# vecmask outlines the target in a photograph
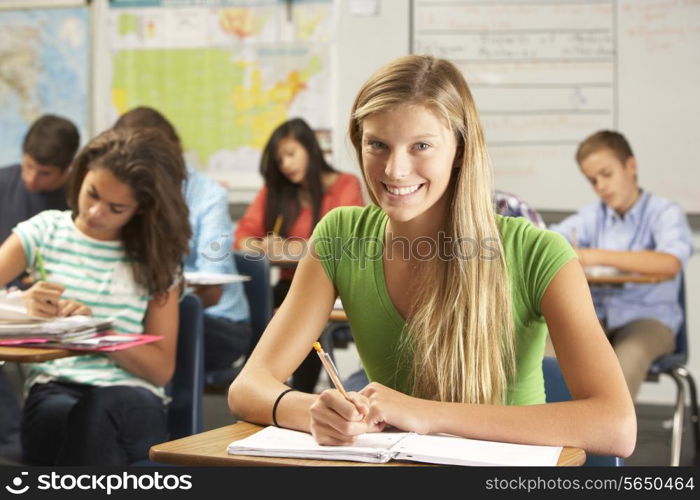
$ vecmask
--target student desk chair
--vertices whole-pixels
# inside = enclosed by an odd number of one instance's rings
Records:
[[[171,441],[203,432],[204,353],[204,336],[203,307],[201,301],[196,295],[186,294],[181,300],[179,306],[179,322],[175,371],[170,382],[166,387],[166,394],[172,398],[168,408],[168,427]],[[130,464],[134,466],[153,466],[158,464],[146,459]]]
[[[169,406],[169,427],[171,439],[175,439],[202,432],[203,428],[204,349],[203,307],[199,298],[192,294],[186,294],[182,299],[179,306],[180,311],[175,372],[171,381],[166,390],[172,400]]]
[[[698,405],[696,385],[692,376],[686,366],[688,355],[688,340],[686,306],[685,281],[683,273],[681,273],[679,292],[679,301],[682,311],[682,322],[676,337],[676,347],[673,353],[662,356],[655,361],[650,368],[646,380],[649,381],[658,382],[660,374],[665,374],[672,378],[677,387],[675,408],[673,418],[670,466],[678,466],[680,462],[681,447],[686,405],[686,385],[690,396],[690,423],[693,430],[696,457],[700,446],[700,434],[698,412]]]
[[[246,357],[249,357],[273,315],[273,298],[270,280],[270,262],[267,256],[255,254],[246,254],[242,252],[234,252],[233,257],[238,273],[252,278],[244,283],[244,289],[249,306],[252,336]]]

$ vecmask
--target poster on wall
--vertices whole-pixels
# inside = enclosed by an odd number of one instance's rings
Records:
[[[300,2],[218,0],[202,6],[201,2],[160,0],[136,3],[127,1],[113,2],[109,11],[108,40],[112,60],[110,122],[133,107],[144,105],[156,108],[174,124],[181,138],[188,163],[212,176],[231,189],[244,189],[261,185],[258,167],[262,150],[273,129],[289,118],[302,117],[323,137],[331,132],[331,50],[334,8],[334,0],[307,0]]]
[[[23,138],[32,122],[43,114],[51,113],[70,119],[79,128],[82,144],[88,139],[89,93],[89,23],[88,8],[84,7],[22,10],[10,10],[0,9],[0,110],[0,167],[20,162]]]

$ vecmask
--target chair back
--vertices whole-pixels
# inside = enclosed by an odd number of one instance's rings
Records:
[[[685,282],[683,270],[680,274],[679,292],[678,301],[681,308],[682,317],[681,318],[681,324],[676,334],[675,341],[676,344],[673,352],[658,358],[651,365],[648,376],[653,380],[659,374],[667,371],[677,366],[681,366],[686,364],[688,359],[688,339],[687,326],[686,305]]]
[[[250,280],[244,282],[244,288],[250,310],[250,319],[252,334],[251,341],[247,353],[249,357],[273,315],[273,298],[270,280],[270,261],[265,255],[255,254],[247,254],[243,252],[233,252],[235,265],[239,274],[249,276]]]
[[[547,403],[570,401],[572,398],[560,369],[557,359],[553,357],[544,357],[542,365],[545,385],[546,399]],[[624,461],[621,457],[596,455],[586,453],[586,461],[583,466],[620,466],[624,465]]]
[[[171,440],[203,432],[204,349],[204,339],[203,308],[200,300],[196,295],[186,294],[182,299],[179,306],[179,323],[175,372],[171,381],[166,390],[172,399],[169,406],[169,428]]]

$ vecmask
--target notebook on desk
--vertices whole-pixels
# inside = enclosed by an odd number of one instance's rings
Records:
[[[276,457],[301,458],[328,460],[343,460],[373,463],[385,463],[391,460],[402,460],[436,464],[470,466],[555,466],[563,447],[526,445],[476,440],[444,435],[422,435],[404,432],[393,432],[371,433],[360,435],[353,446],[325,446],[317,444],[314,438],[307,433],[270,426],[248,437],[233,442],[227,447],[228,454]]]

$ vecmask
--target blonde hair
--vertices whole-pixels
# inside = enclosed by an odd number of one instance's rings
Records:
[[[423,291],[416,301],[401,341],[401,355],[409,364],[409,386],[413,396],[440,401],[495,404],[505,404],[509,383],[515,375],[515,344],[509,280],[501,241],[492,203],[492,177],[479,118],[470,90],[460,71],[448,61],[427,56],[412,55],[399,58],[379,69],[361,88],[353,105],[349,128],[350,138],[362,166],[362,123],[367,117],[404,105],[423,105],[443,118],[457,138],[457,148],[445,231],[454,244],[455,254],[470,256],[469,239],[476,239],[480,246],[491,240],[495,253],[490,260],[481,255],[469,258],[453,256],[445,261],[434,259],[430,265],[438,267],[424,274]]]

